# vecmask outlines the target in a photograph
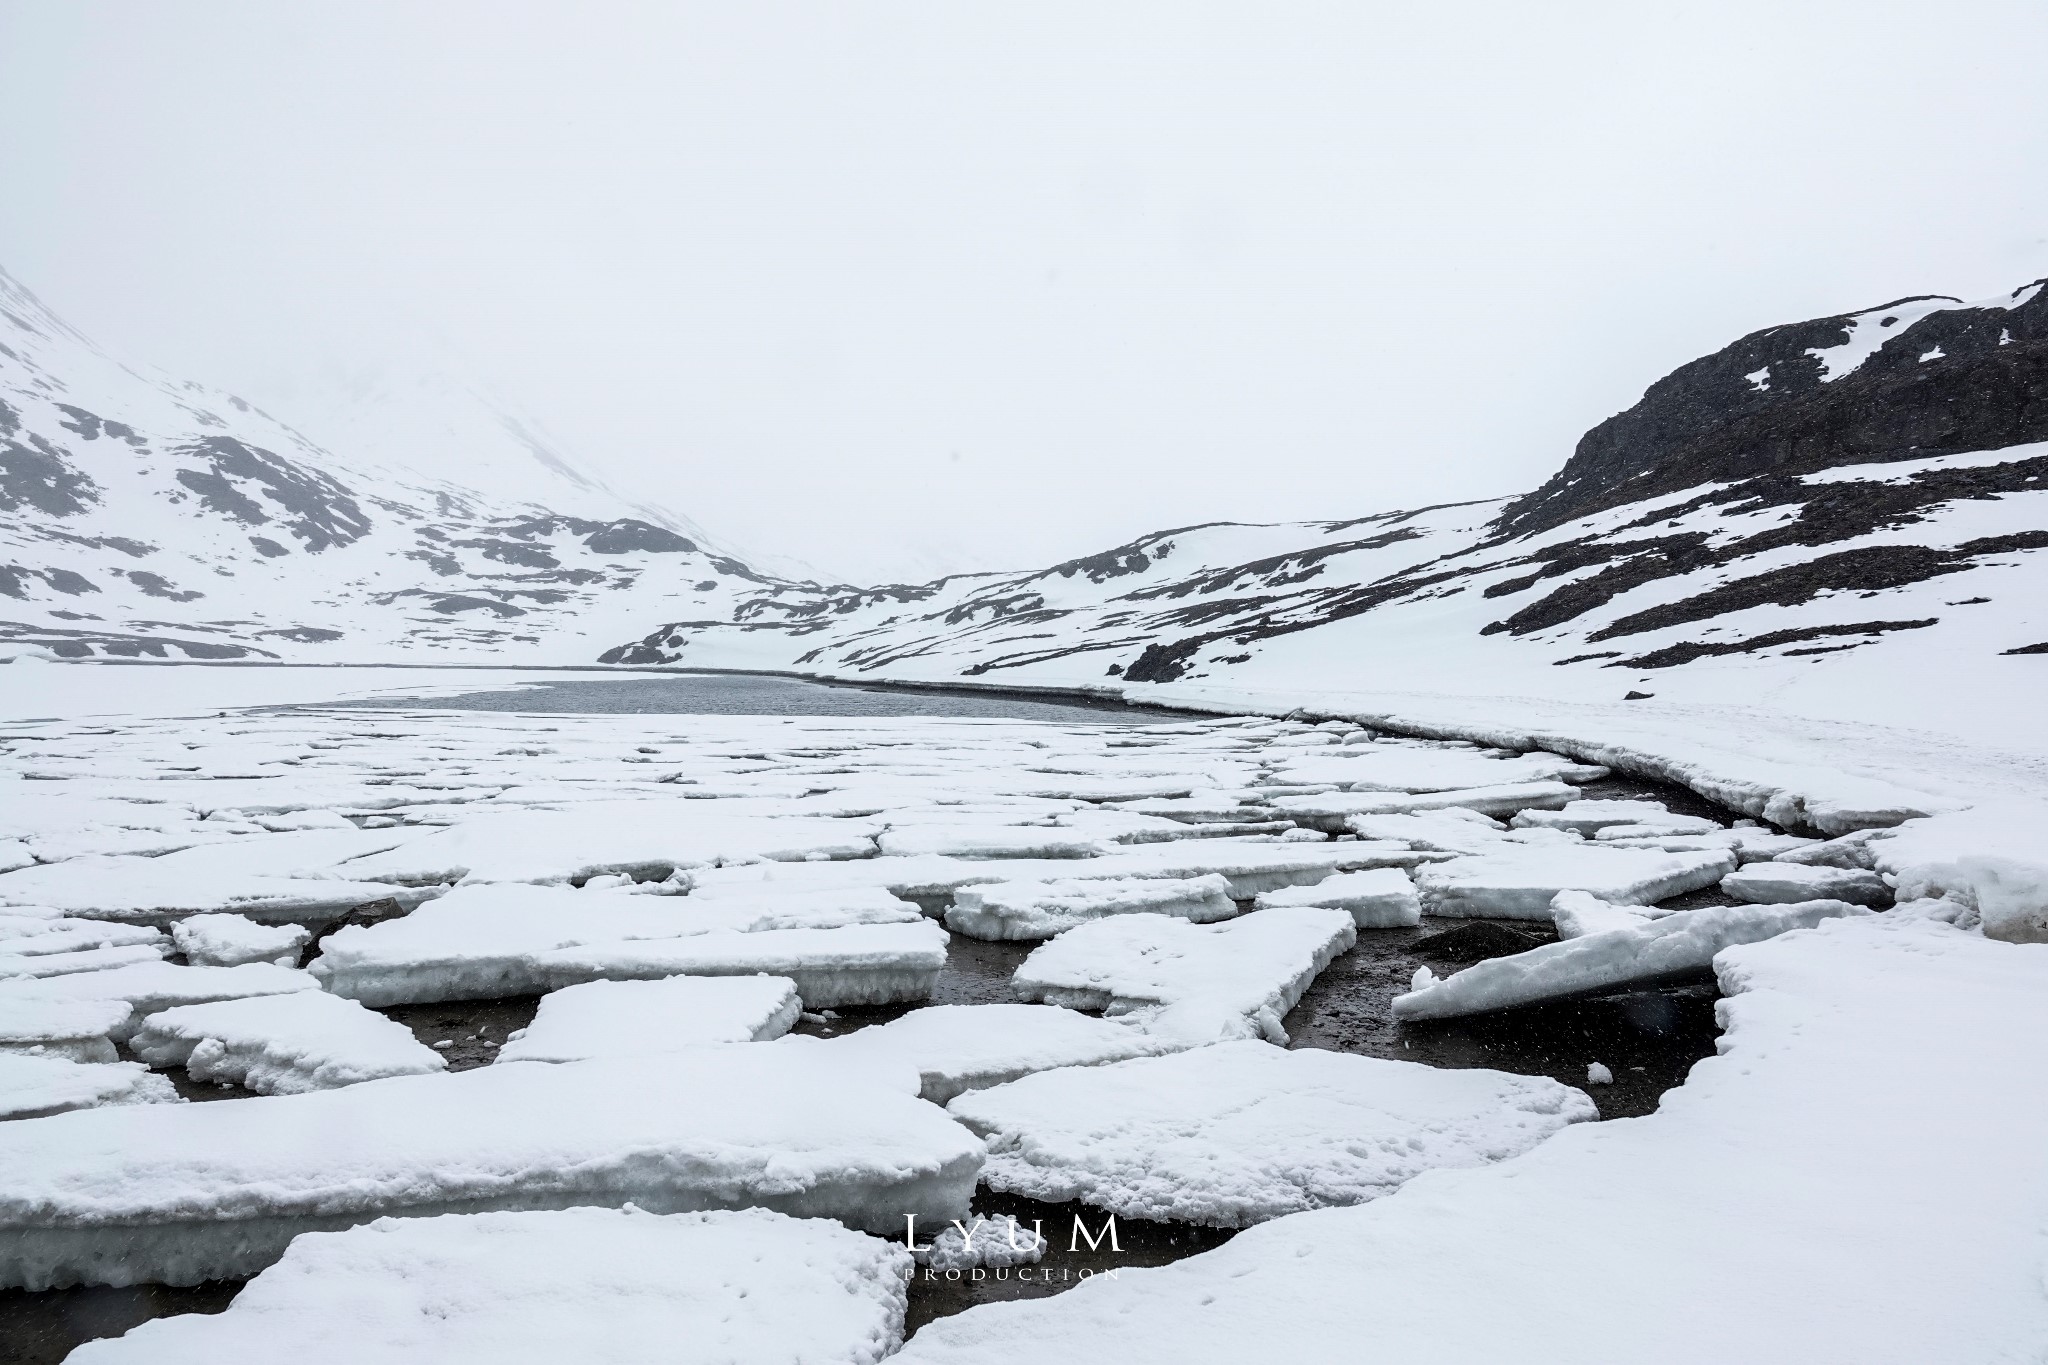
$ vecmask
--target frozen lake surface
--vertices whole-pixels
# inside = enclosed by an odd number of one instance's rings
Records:
[[[363,1012],[286,1069],[302,1081],[363,1064],[352,1048],[425,1048],[450,1071],[338,1086],[313,1101],[416,1145],[437,1096],[495,1095],[516,1109],[548,1063],[494,1064],[549,992],[601,982],[767,973],[803,979],[795,1042],[760,1041],[760,1066],[876,1028],[884,1031],[837,1054],[849,1078],[877,1048],[968,1091],[1103,1062],[1054,1057],[1040,1037],[1118,1034],[1163,1057],[1223,1042],[1277,1059],[1269,1045],[1399,1063],[1426,1088],[1476,1068],[1586,1089],[1576,1117],[1641,1118],[1717,1049],[1716,984],[1707,970],[1642,988],[1424,1024],[1397,1018],[1391,1004],[1422,981],[1553,943],[1564,923],[1435,912],[1432,869],[1488,865],[1525,869],[1514,895],[1539,897],[1554,870],[1648,856],[1593,837],[1618,819],[1631,842],[1782,840],[1691,793],[1548,754],[1390,736],[1353,724],[1204,716],[1000,694],[867,688],[738,675],[380,674],[378,698],[316,701],[307,670],[117,670],[152,685],[149,716],[14,722],[0,732],[0,765],[39,796],[16,813],[14,870],[2,872],[1,1020],[63,1038],[57,1007],[118,996],[136,1008],[234,1015],[248,1057],[320,1022],[313,1012],[219,998],[322,986]],[[190,1169],[175,1164],[280,1102],[157,1061],[185,1105],[59,1116],[108,1139],[117,1166],[162,1142],[162,1182],[132,1184],[135,1200],[200,1211],[278,1174],[314,1189],[339,1178],[329,1162],[253,1141]],[[1074,1248],[1068,1226],[1085,1206],[1036,1202],[982,1183],[972,1214],[1042,1221],[1051,1246],[1023,1273],[910,1282],[909,1331],[985,1303],[1059,1295],[1096,1275],[1179,1261],[1248,1236],[1230,1227],[1124,1219],[1119,1247]],[[76,1345],[164,1315],[224,1310],[259,1260],[210,1263],[206,1285],[13,1289],[0,1294],[0,1360],[59,1362]],[[183,965],[193,917],[239,913],[317,934],[350,919],[298,960],[230,968]],[[29,1120],[0,1125],[0,1155],[61,1202],[73,1179],[127,1181]],[[969,888],[989,906],[1066,906],[1056,939],[1003,938],[1003,924],[939,920]],[[421,1155],[416,1175],[458,1180],[473,1162],[510,1161],[513,1197],[541,1177],[490,1138]],[[1415,875],[1405,920],[1342,907],[1333,877],[1404,882]],[[952,1015],[884,1028],[935,1006],[1021,1009],[1025,1035],[959,1034]],[[583,1169],[620,1140],[599,1114],[580,1126],[563,1110],[563,1169]],[[1135,889],[1206,885],[1201,911],[1130,914]],[[655,1083],[665,1069],[630,1028],[595,1043],[610,1059]],[[1274,1170],[1306,1171],[1322,1147],[1311,1122],[1284,1140]],[[203,702],[195,689],[290,684],[289,695]],[[1729,903],[1712,884],[1662,901],[1666,913]],[[1106,1128],[1075,1163],[1127,1161]],[[1100,989],[1026,961],[1050,949]],[[1293,947],[1262,932],[1335,921]],[[1419,1150],[1394,1118],[1381,1152]],[[87,962],[90,953],[150,957],[146,965]],[[96,1045],[131,1062],[128,1032]],[[1020,981],[1056,992],[1016,1006]],[[139,1260],[132,1278],[177,1278]],[[643,1196],[622,1186],[582,1203]],[[752,1138],[779,1152],[798,1134]]]
[[[541,685],[426,698],[391,697],[356,704],[374,707],[448,709],[532,713],[620,714],[698,714],[764,716],[920,717],[1115,724],[1186,718],[1186,713],[1126,705],[1114,700],[1051,699],[994,692],[837,684],[777,676],[704,673],[610,679],[556,675]]]

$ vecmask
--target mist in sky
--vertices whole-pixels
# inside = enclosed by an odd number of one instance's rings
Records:
[[[675,507],[726,540],[859,580],[1041,564],[1191,521],[1331,518],[1520,492],[1555,470],[1581,434],[1674,366],[1760,327],[1933,291],[1981,298],[2048,273],[2048,9],[2038,3],[1340,4],[452,3],[12,3],[0,4],[0,263],[113,353],[237,391],[288,419],[377,373],[446,357],[545,426],[619,491]]]

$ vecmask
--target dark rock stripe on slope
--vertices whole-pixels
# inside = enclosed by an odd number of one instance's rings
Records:
[[[1948,308],[1906,321],[1852,372],[1830,380],[1820,354],[1851,342],[1852,319],[1910,312],[1925,299],[1904,299],[1878,310],[1765,329],[1680,368],[1651,386],[1637,405],[1589,430],[1566,465],[1542,487],[1508,505],[1496,525],[1501,534],[1518,535],[1545,530],[1591,513],[1715,481],[1804,473],[1849,464],[1919,458],[2048,440],[2048,290],[2040,281],[2013,292],[2019,306]]]

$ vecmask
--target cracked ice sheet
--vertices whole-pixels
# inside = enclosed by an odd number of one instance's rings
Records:
[[[0,981],[0,1015],[15,1013],[26,1015],[45,1005],[61,1009],[77,1002],[118,1003],[127,1006],[122,1021],[108,1031],[115,1042],[125,1042],[141,1020],[161,1009],[219,1000],[317,990],[319,984],[310,973],[266,964],[247,964],[231,968],[182,966],[156,960],[44,979]]]
[[[1432,1173],[1365,1207],[1307,1213],[1250,1229],[1219,1249],[1113,1283],[1102,1278],[1050,1299],[974,1308],[925,1328],[899,1358],[906,1365],[1009,1365],[1021,1340],[1046,1359],[1171,1360],[1180,1365],[1233,1365],[1274,1358],[1324,1359],[1330,1342],[1365,1341],[1385,1360],[1581,1365],[1587,1360],[1722,1365],[1731,1360],[1854,1361],[1861,1365],[2031,1360],[2048,1334],[2040,1210],[2048,1205],[2048,1049],[2048,953],[1984,940],[1943,925],[1870,915],[1722,952],[1722,1056],[1701,1061],[1649,1118],[1573,1126],[1518,1159],[1485,1169]],[[1559,1266],[1598,1290],[1597,1303],[1559,1291]]]
[[[1163,1037],[1196,1043],[1255,1036],[1285,1042],[1280,1022],[1323,968],[1356,943],[1357,930],[1349,911],[1280,906],[1210,926],[1153,914],[1120,916],[1084,924],[1036,949],[1018,968],[1011,984],[1024,999],[1113,1014],[1140,1013],[1146,1027]]]
[[[305,1094],[140,1110],[104,1109],[0,1126],[0,1286],[42,1288],[77,1283],[184,1283],[252,1273],[275,1261],[295,1234],[336,1230],[383,1216],[635,1204],[656,1213],[757,1206],[887,1233],[910,1214],[934,1224],[965,1216],[982,1157],[980,1141],[916,1095],[917,1075],[826,1067],[801,1050],[750,1044],[706,1046],[670,1054],[653,1068],[638,1059],[486,1067],[460,1073],[401,1077]]]
[[[946,961],[947,931],[928,922],[866,925],[829,929],[770,930],[753,933],[716,932],[687,938],[595,943],[536,954],[533,962],[544,981],[553,988],[593,980],[642,980],[673,976],[782,976],[794,980],[807,1009],[928,1000]]]
[[[616,956],[631,941],[713,936],[721,940],[796,928],[813,931],[863,925],[924,927],[920,911],[880,889],[805,896],[738,896],[717,900],[513,884],[460,887],[401,918],[340,929],[325,939],[309,970],[328,991],[375,1006],[538,993],[564,982],[542,958],[553,950],[593,946]]]
[[[1506,784],[1412,794],[1377,792],[1340,793],[1280,798],[1272,804],[1281,815],[1308,826],[1334,833],[1345,830],[1347,819],[1359,816],[1391,815],[1456,808],[1490,816],[1506,816],[1533,809],[1559,809],[1575,799],[1576,789],[1562,782],[1544,781]]]
[[[1421,749],[1389,744],[1357,745],[1291,761],[1275,773],[1275,780],[1286,783],[1333,783],[1355,792],[1423,793],[1514,784],[1566,781],[1580,784],[1605,776],[1608,770],[1541,751],[1501,758],[1476,749]]]
[[[76,917],[159,926],[197,914],[234,913],[265,923],[320,923],[340,917],[353,907],[388,898],[415,905],[426,893],[414,888],[334,877],[288,877],[232,872],[203,874],[166,865],[164,858],[83,857],[0,875],[0,906],[35,905],[57,908]]]
[[[1590,1098],[1553,1080],[1478,1069],[1448,1069],[1313,1049],[1295,1051],[1247,1040],[1095,1068],[1045,1072],[953,1100],[948,1110],[986,1140],[989,1155],[981,1180],[993,1189],[1047,1202],[1081,1201],[1125,1217],[1238,1228],[1310,1209],[1361,1203],[1387,1194],[1426,1169],[1480,1165],[1518,1155],[1567,1125],[1599,1117]]]
[[[280,966],[295,967],[310,936],[308,929],[293,925],[262,925],[241,915],[209,914],[189,917],[173,925],[172,939],[189,964],[204,966],[234,966],[254,962],[270,962]]]
[[[1189,879],[1153,878],[1080,880],[1008,881],[961,887],[943,917],[949,930],[988,941],[1047,939],[1087,922],[1112,915],[1147,913],[1176,916],[1201,924],[1233,918],[1238,910],[1229,893],[1229,883],[1219,874]]]
[[[290,1094],[349,1085],[391,1076],[432,1074],[446,1069],[444,1057],[419,1042],[407,1027],[350,1001],[317,990],[176,1007],[156,1012],[143,1021],[129,1042],[138,1058],[156,1068],[184,1066],[193,1080],[236,1084],[261,1095]]]
[[[0,1120],[18,1121],[95,1107],[183,1103],[168,1079],[152,1074],[140,1064],[120,1061],[82,1062],[51,1056],[31,1056],[0,1052]]]
[[[114,1062],[118,1054],[108,1035],[127,1021],[132,1009],[125,1000],[85,1000],[12,999],[0,993],[0,1055],[21,1054],[86,1062]]]
[[[1777,705],[1731,705],[1689,701],[1581,702],[1527,695],[1492,696],[1170,684],[1132,692],[1150,703],[1213,710],[1339,715],[1402,733],[1561,753],[1585,762],[1681,785],[1745,814],[1783,825],[1811,825],[1830,835],[1968,807],[1989,797],[2036,796],[2048,789],[2048,747],[2042,743],[2036,708],[1947,706],[1930,711],[1917,691],[1833,691],[1815,714],[1794,714]],[[1711,686],[1726,682],[1723,674],[1702,674]],[[1684,686],[1683,679],[1666,678],[1664,686]]]
[[[681,976],[642,981],[592,981],[551,992],[542,998],[532,1024],[511,1034],[493,1064],[524,1062],[562,1063],[597,1058],[652,1056],[702,1044],[764,1041],[782,1036],[797,1020],[802,1007],[794,983],[786,978],[765,976],[725,977]]]
[[[1738,865],[1735,853],[1719,849],[1676,853],[1637,849],[1614,849],[1574,842],[1550,845],[1506,846],[1500,851],[1434,864],[1418,871],[1415,879],[1425,910],[1440,916],[1549,920],[1551,900],[1561,891],[1579,890],[1614,903],[1648,904],[1715,885]]]
[[[854,859],[870,855],[881,826],[874,821],[747,814],[740,803],[670,799],[593,802],[560,810],[490,811],[386,853],[355,859],[341,869],[354,878],[411,885],[447,882],[564,884],[597,875],[625,873],[642,880],[660,880],[681,869],[752,860]]]
[[[831,1059],[909,1067],[921,1074],[921,1096],[940,1105],[962,1093],[1004,1083],[1032,1073],[1055,1068],[1089,1067],[1173,1050],[1179,1044],[1147,1033],[1132,1021],[1104,1019],[1053,1006],[1026,1004],[986,1004],[969,1006],[934,1006],[915,1010],[895,1020],[826,1039],[800,1037],[787,1040],[782,1046],[807,1048]]]
[[[156,717],[248,707],[305,705],[379,696],[436,696],[531,687],[544,675],[531,670],[510,670],[357,666],[298,668],[240,665],[198,667],[124,664],[71,664],[32,671],[13,670],[0,705],[0,719],[11,722],[43,717]],[[651,677],[660,675],[609,671],[605,676]],[[563,677],[589,678],[589,672],[571,672]]]
[[[1261,910],[1285,906],[1308,906],[1343,910],[1351,914],[1360,929],[1406,927],[1420,923],[1420,902],[1410,877],[1400,868],[1381,868],[1338,874],[1312,886],[1288,888],[1259,895],[1254,904]]]
[[[496,1365],[559,1365],[574,1360],[629,1365],[875,1365],[900,1345],[912,1262],[903,1247],[817,1219],[794,1219],[762,1210],[657,1215],[628,1210],[570,1210],[382,1220],[340,1233],[308,1235],[240,1292],[226,1313],[157,1319],[118,1339],[82,1345],[69,1359],[76,1365],[212,1365],[226,1359],[289,1359],[301,1365],[440,1365],[488,1361]]]

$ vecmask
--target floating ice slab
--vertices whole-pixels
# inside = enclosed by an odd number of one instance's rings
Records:
[[[170,942],[162,931],[148,926],[119,924],[80,918],[51,916],[47,917],[14,917],[21,921],[19,931],[0,937],[0,957],[33,956],[76,952],[82,950],[125,947],[149,947],[160,956],[170,952]]]
[[[968,1006],[933,1006],[913,1011],[893,1021],[827,1039],[792,1039],[785,1045],[810,1047],[831,1057],[906,1066],[920,1074],[922,1097],[940,1105],[963,1092],[1001,1084],[1034,1072],[1061,1067],[1093,1066],[1171,1050],[1172,1042],[1149,1035],[1131,1022],[1103,1019],[1052,1006],[1025,1004],[987,1004]]]
[[[82,1062],[114,1062],[118,1054],[108,1035],[127,1021],[132,1008],[122,1000],[21,999],[0,995],[0,1054],[23,1054]]]
[[[345,1086],[393,1076],[430,1074],[446,1069],[443,1055],[417,1041],[410,1029],[352,1001],[317,991],[178,1006],[149,1015],[129,1041],[137,1057],[154,1067],[184,1066],[193,1080],[234,1084],[263,1095],[282,1095]]]
[[[974,823],[959,825],[904,826],[890,829],[879,836],[878,849],[885,856],[937,855],[969,859],[1080,859],[1097,857],[1109,850],[1110,845],[1069,830],[1046,827],[1024,827],[986,823]]]
[[[1174,844],[1122,849],[1085,867],[1078,875],[1152,876],[1187,878],[1216,874],[1226,877],[1232,900],[1252,900],[1259,894],[1289,886],[1316,884],[1335,873],[1385,867],[1415,867],[1440,855],[1412,850],[1405,843],[1362,840],[1321,844],[1205,842],[1197,846]]]
[[[374,882],[225,873],[207,876],[164,867],[161,859],[137,857],[80,857],[60,863],[29,868],[0,876],[0,905],[46,905],[82,918],[163,926],[195,914],[237,913],[265,923],[324,924],[363,904],[394,897],[406,904],[418,902],[421,893]]]
[[[1399,842],[1441,855],[1485,853],[1515,843],[1508,829],[1490,816],[1456,807],[1439,810],[1386,815],[1357,815],[1346,818],[1345,827],[1366,840]]]
[[[1560,939],[1572,939],[1615,929],[1632,929],[1673,912],[1635,905],[1616,905],[1582,891],[1563,891],[1552,899],[1551,914]]]
[[[1191,879],[1218,873],[1226,878],[1233,900],[1249,900],[1262,891],[1319,881],[1335,872],[1387,866],[1411,867],[1446,855],[1413,849],[1399,841],[1356,841],[1311,846],[1218,839],[1114,847],[1101,857],[1082,859],[968,859],[928,855],[827,863],[772,863],[709,869],[691,874],[696,887],[689,899],[722,900],[760,888],[813,889],[881,885],[900,897],[943,898],[966,886],[1004,881],[1133,878]]]
[[[1364,815],[1404,814],[1455,807],[1490,816],[1510,816],[1528,809],[1560,809],[1578,795],[1575,787],[1559,782],[1529,782],[1419,794],[1343,793],[1282,798],[1273,803],[1278,812],[1303,824],[1330,832],[1343,832],[1350,817]]]
[[[0,912],[0,942],[50,932],[53,928],[72,923],[57,908],[37,906],[10,906]]]
[[[305,972],[260,963],[227,968],[179,966],[157,960],[105,970],[51,978],[0,982],[0,1010],[16,1007],[27,1010],[54,1003],[60,1005],[82,1002],[125,1004],[129,1009],[123,1021],[108,1032],[115,1042],[124,1042],[142,1019],[162,1009],[221,1000],[318,990],[318,981]]]
[[[0,953],[0,981],[41,979],[104,971],[133,965],[162,961],[168,942],[158,946],[137,945],[120,947],[90,948],[42,954]]]
[[[794,983],[787,978],[767,976],[674,976],[653,980],[593,981],[557,990],[543,997],[531,1026],[513,1033],[495,1059],[498,1064],[526,1061],[560,1063],[591,1059],[657,1055],[700,1044],[760,1041],[781,1037],[797,1020],[802,1006]]]
[[[1638,800],[1575,800],[1556,810],[1528,810],[1517,813],[1510,822],[1515,826],[1569,830],[1589,838],[1610,827],[1649,827],[1666,834],[1703,834],[1722,830],[1722,825],[1706,818],[1675,816],[1661,802]]]
[[[1003,882],[961,887],[944,917],[947,928],[974,938],[988,940],[1037,940],[1051,937],[1094,919],[1123,914],[1152,913],[1177,916],[1200,924],[1229,919],[1238,912],[1226,879],[1218,873],[1192,879],[1146,878]]]
[[[1153,815],[1187,824],[1241,824],[1270,821],[1275,817],[1272,809],[1262,803],[1262,792],[1197,791],[1182,799],[1148,798],[1117,803],[1118,809],[1142,814]]]
[[[1480,1165],[1520,1154],[1566,1125],[1599,1116],[1587,1096],[1552,1080],[1477,1069],[1455,1070],[1313,1049],[1294,1051],[1246,1040],[1088,1069],[1049,1071],[954,1099],[948,1110],[988,1142],[982,1181],[994,1189],[1048,1202],[1082,1201],[1125,1217],[1238,1227],[1316,1208],[1362,1203],[1388,1193],[1426,1169]]]
[[[1495,786],[1514,783],[1567,781],[1579,784],[1606,776],[1608,769],[1579,763],[1555,754],[1536,752],[1503,759],[1468,750],[1376,746],[1343,754],[1292,759],[1276,773],[1276,779],[1288,783],[1335,783],[1354,791],[1421,793]]]
[[[212,914],[192,916],[172,926],[172,939],[191,965],[214,966],[234,966],[265,961],[280,966],[297,966],[300,953],[311,936],[309,930],[299,925],[265,925],[240,915]]]
[[[1414,926],[1420,922],[1420,899],[1407,872],[1398,868],[1379,868],[1339,874],[1311,886],[1288,888],[1259,895],[1255,903],[1259,910],[1290,906],[1306,906],[1349,911],[1358,928],[1386,928]]]
[[[676,976],[782,976],[794,981],[807,1009],[928,1000],[945,963],[948,935],[942,927],[925,921],[916,923],[697,935],[687,938],[593,943],[534,955],[535,971],[551,988],[598,980],[640,980]]]
[[[692,925],[681,898],[613,895],[595,891],[511,884],[461,887],[402,918],[338,930],[327,938],[309,969],[327,991],[374,1006],[535,993],[547,987],[533,960],[536,953],[579,943],[689,933]]]
[[[1841,900],[1868,906],[1890,905],[1893,890],[1878,873],[1861,869],[1758,860],[1727,874],[1720,882],[1721,889],[1738,900],[1751,903],[1787,904],[1819,899]]]
[[[656,1212],[759,1206],[889,1233],[911,1214],[931,1227],[965,1215],[982,1158],[978,1139],[916,1096],[913,1073],[880,1081],[874,1067],[838,1071],[795,1049],[744,1044],[679,1050],[652,1067],[637,1059],[487,1067],[459,1073],[395,1078],[304,1094],[139,1110],[102,1109],[0,1128],[0,1287],[46,1288],[76,1283],[187,1283],[253,1273],[276,1260],[294,1235],[339,1229],[384,1216],[632,1204]]]
[[[1148,915],[1122,916],[1085,924],[1036,949],[1014,973],[1013,988],[1026,999],[1116,1015],[1146,1010],[1146,1025],[1164,1037],[1201,1042],[1255,1036],[1285,1042],[1281,1020],[1325,965],[1355,944],[1357,931],[1349,912],[1285,906],[1219,924],[1198,926],[1182,919]]]
[[[1738,827],[1697,834],[1671,834],[1646,826],[1619,825],[1603,828],[1592,836],[1600,846],[1650,848],[1676,852],[1726,848],[1734,852],[1743,863],[1775,859],[1819,842],[1811,838],[1779,834],[1757,828]]]
[[[1395,1017],[1410,1020],[1456,1017],[1623,987],[1642,985],[1708,968],[1719,951],[1733,945],[1757,942],[1838,917],[1870,913],[1846,902],[1822,900],[1793,905],[1712,907],[1675,913],[1640,925],[1595,932],[1506,957],[1484,961],[1393,1000]]]
[[[77,1365],[213,1365],[231,1359],[288,1359],[300,1365],[566,1365],[875,1365],[901,1344],[911,1258],[902,1247],[819,1219],[795,1219],[763,1210],[656,1215],[629,1210],[580,1209],[378,1220],[343,1232],[309,1234],[246,1286],[223,1314],[189,1314],[147,1322],[120,1338],[88,1343],[68,1358]]]
[[[537,954],[580,945],[715,934],[722,936],[799,927],[815,929],[878,924],[915,925],[924,919],[916,907],[874,887],[834,893],[757,893],[716,898],[628,895],[556,886],[466,885],[398,920],[340,930],[326,939],[311,969],[331,991],[375,1006],[536,993],[557,983],[536,965]]]
[[[766,885],[757,890],[708,896],[692,895],[675,904],[692,932],[754,932],[773,929],[834,928],[865,924],[912,923],[923,917],[917,906],[877,884],[837,890],[782,890]]]
[[[406,885],[429,885],[442,882],[572,884],[597,875],[626,874],[643,881],[665,879],[678,870],[756,859],[785,860],[859,858],[873,853],[876,822],[744,813],[745,801],[686,800],[681,798],[585,802],[562,810],[481,811],[462,822],[393,850],[343,864],[348,876]]]
[[[24,1055],[0,1052],[0,1120],[30,1119],[95,1107],[182,1103],[170,1081],[133,1062],[81,1062],[54,1057]]]
[[[1719,849],[1680,853],[1568,844],[1514,848],[1422,868],[1416,878],[1425,911],[1445,916],[1549,920],[1551,901],[1560,890],[1582,890],[1609,902],[1647,904],[1714,885],[1737,865],[1734,853]]]
[[[902,898],[950,895],[960,885],[1014,878],[1013,864],[924,855],[913,857],[881,857],[859,860],[790,863],[768,862],[712,868],[692,873],[691,901],[705,903],[755,897],[881,890]],[[1036,865],[1053,869],[1046,875],[1064,875],[1091,864],[1046,860]]]

